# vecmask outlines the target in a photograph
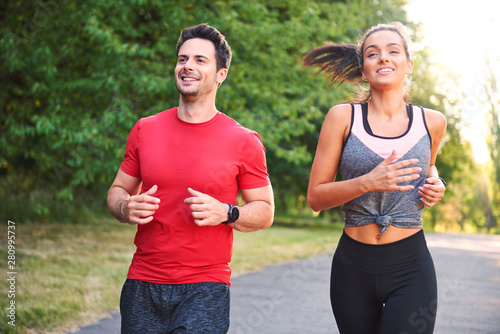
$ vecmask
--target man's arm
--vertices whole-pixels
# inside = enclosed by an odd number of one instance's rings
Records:
[[[158,209],[160,200],[153,196],[157,190],[156,184],[146,192],[139,195],[142,183],[141,179],[129,175],[125,173],[120,169],[117,174],[115,179],[108,192],[107,201],[107,205],[109,210],[113,216],[123,223],[133,224],[131,225],[149,223],[153,218],[154,213]]]
[[[238,208],[240,213],[238,220],[234,223],[229,223],[228,225],[241,232],[250,232],[262,229],[267,229],[272,225],[274,217],[274,199],[272,187],[270,185],[265,187],[253,189],[243,189],[242,194],[246,204]]]
[[[240,214],[238,219],[235,223],[230,222],[228,225],[237,230],[243,232],[250,232],[262,229],[266,229],[272,225],[274,216],[274,199],[272,187],[270,185],[264,187],[252,189],[242,189],[241,191],[246,203],[242,206],[237,206]],[[223,203],[212,197],[192,189],[188,189],[192,197],[186,199],[185,203],[189,205],[196,224],[200,226],[212,226],[220,224],[228,219],[228,212],[229,208],[228,204]]]

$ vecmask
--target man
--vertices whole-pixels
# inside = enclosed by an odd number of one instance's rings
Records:
[[[175,69],[175,83],[180,94],[179,106],[139,120],[130,132],[123,162],[109,191],[107,201],[109,210],[120,222],[139,225],[134,243],[137,247],[121,296],[122,333],[226,333],[229,326],[229,292],[233,229],[245,232],[268,228],[272,224],[274,212],[273,192],[267,172],[264,147],[257,133],[243,127],[216,109],[215,100],[217,89],[226,78],[231,59],[231,50],[223,35],[215,28],[203,24],[182,30],[177,46],[177,63]],[[237,195],[240,190],[245,201],[244,205],[236,206]]]

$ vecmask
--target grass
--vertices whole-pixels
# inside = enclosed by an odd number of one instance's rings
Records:
[[[5,292],[9,290],[6,277],[2,277],[0,307],[2,311],[0,325],[0,333],[65,333],[91,323],[106,315],[108,311],[118,309],[120,291],[126,276],[135,247],[133,243],[136,227],[121,224],[111,219],[103,219],[94,223],[77,225],[57,224],[20,224],[16,225],[16,319],[16,328],[7,324],[6,310],[10,299],[4,298]],[[341,224],[319,224],[311,225],[306,223],[294,224],[288,221],[284,223],[277,223],[267,230],[248,233],[235,232],[232,267],[233,277],[244,273],[263,269],[267,265],[285,262],[313,256],[334,249],[342,231]],[[0,233],[1,249],[0,267],[3,275],[7,276],[7,233]]]
[[[134,228],[105,220],[95,224],[84,225],[32,224],[16,225],[16,269],[18,273],[16,279],[16,325],[17,333],[37,333],[47,331],[64,331],[74,329],[68,326],[68,322],[77,321],[83,323],[91,322],[101,315],[116,299],[116,294],[120,292],[118,287],[123,281],[130,255],[133,251],[133,240]],[[0,331],[4,333],[14,333],[13,328],[2,321],[0,325]],[[6,300],[2,299],[0,306],[2,310],[7,307]],[[0,265],[5,268],[4,260],[3,256]]]

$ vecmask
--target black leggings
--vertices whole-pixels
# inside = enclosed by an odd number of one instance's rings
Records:
[[[337,325],[341,334],[433,334],[437,308],[437,287],[436,276],[433,262],[427,247],[423,230],[407,238],[393,243],[381,245],[371,245],[362,243],[355,240],[343,233],[333,259],[331,278],[331,302]]]

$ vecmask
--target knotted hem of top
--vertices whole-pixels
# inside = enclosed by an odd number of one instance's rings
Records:
[[[355,217],[346,218],[345,222],[345,226],[349,227],[366,226],[364,225],[377,224],[380,228],[380,233],[382,234],[386,232],[389,226],[394,225],[392,226],[403,228],[422,228],[422,220],[418,221],[396,221],[392,216],[388,215],[379,215],[381,216],[369,217],[365,216]]]

